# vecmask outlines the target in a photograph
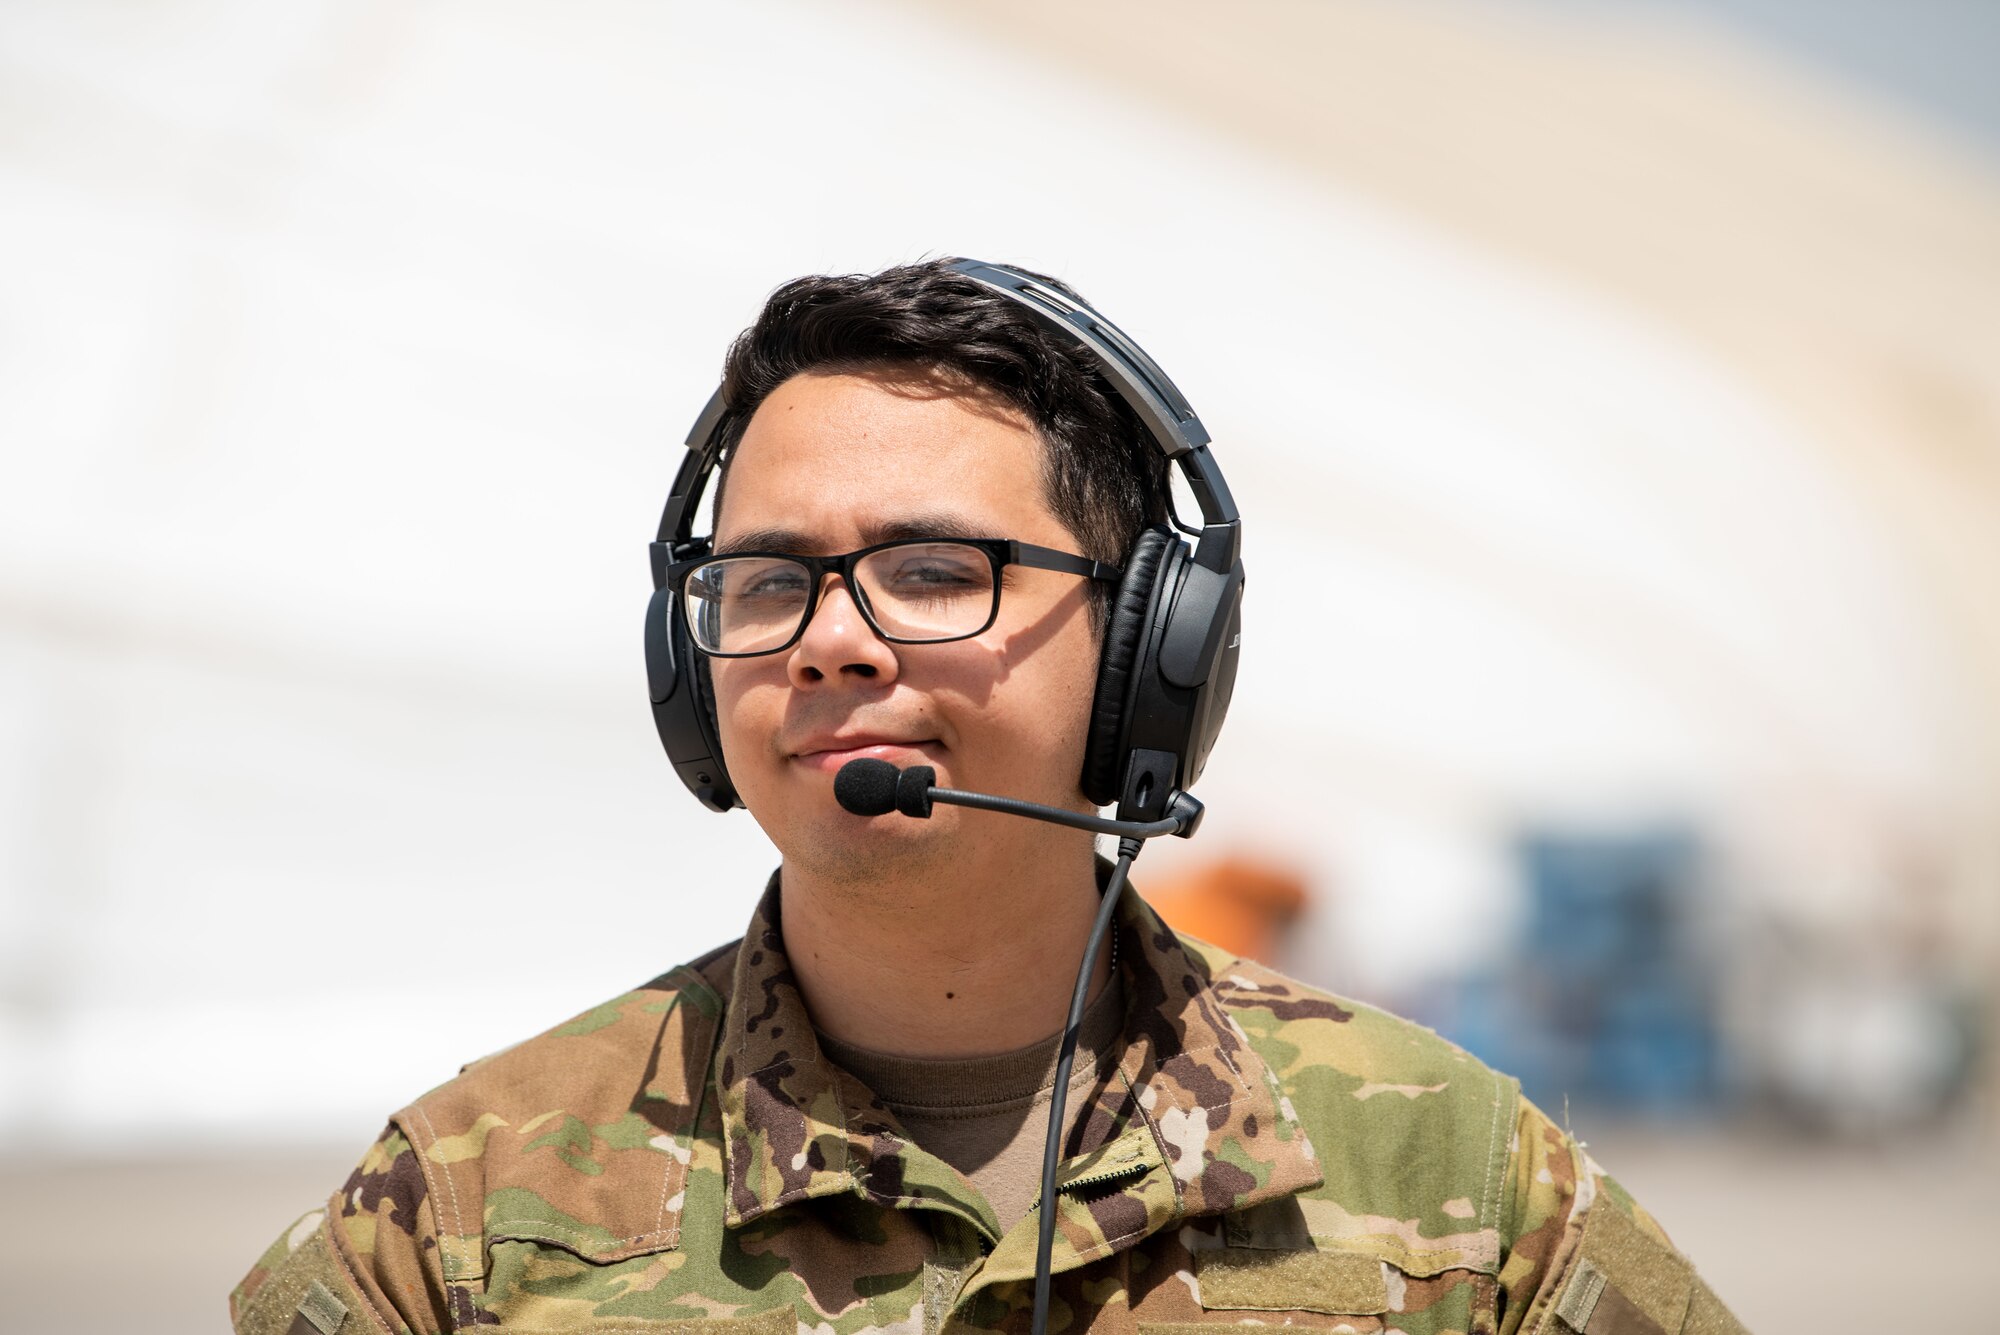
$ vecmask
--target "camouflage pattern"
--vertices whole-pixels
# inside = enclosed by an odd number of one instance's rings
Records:
[[[479,1064],[400,1111],[339,1193],[279,1239],[231,1296],[238,1331],[319,1335],[502,1329],[726,1335],[1028,1331],[1037,1213],[1001,1235],[990,1206],[959,1173],[905,1138],[891,1113],[821,1053],[781,944],[775,877],[744,939]],[[1588,1335],[1724,1335],[1741,1329],[1646,1214],[1506,1078],[1427,1030],[1172,933],[1135,895],[1126,897],[1117,927],[1128,1009],[1121,1061],[1096,1086],[1066,1150],[1058,1194],[1051,1331],[1189,1335],[1246,1322],[1409,1335],[1581,1331]]]

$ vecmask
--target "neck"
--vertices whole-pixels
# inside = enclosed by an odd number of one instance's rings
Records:
[[[997,815],[976,850],[960,846],[950,858],[889,870],[864,882],[821,874],[788,858],[781,879],[781,918],[786,954],[817,1029],[852,1046],[911,1057],[952,1058],[999,1054],[1043,1040],[1063,1029],[1074,979],[1099,903],[1093,848],[1088,836]],[[1108,950],[1100,952],[1088,993],[1094,1000],[1109,978]]]

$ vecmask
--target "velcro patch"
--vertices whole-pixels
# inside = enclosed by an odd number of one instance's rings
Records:
[[[1266,1331],[1285,1330],[1284,1326],[1266,1326],[1260,1322],[1251,1322],[1248,1317],[1235,1322],[1219,1315],[1214,1319],[1204,1322],[1157,1322],[1141,1320],[1136,1324],[1136,1335],[1262,1335]],[[1384,1335],[1383,1317],[1364,1314],[1343,1314],[1333,1325],[1316,1327],[1292,1326],[1291,1331],[1304,1332],[1310,1329],[1313,1335]]]
[[[635,1319],[627,1321],[612,1320],[587,1327],[591,1335],[795,1335],[801,1327],[793,1308],[784,1307],[748,1316],[681,1318],[658,1320]],[[574,1327],[523,1327],[517,1335],[574,1335]],[[510,1332],[516,1330],[511,1323],[506,1327]]]
[[[302,1316],[322,1335],[336,1335],[348,1312],[347,1306],[320,1280],[314,1279],[297,1305],[296,1312]]]
[[[1199,1254],[1196,1262],[1201,1304],[1206,1309],[1273,1311],[1303,1310],[1332,1315],[1385,1313],[1388,1305],[1387,1282],[1381,1261],[1369,1255],[1340,1251],[1292,1250],[1229,1247]]]

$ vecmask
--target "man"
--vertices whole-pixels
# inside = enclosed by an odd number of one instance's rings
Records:
[[[745,937],[467,1071],[397,1114],[343,1189],[279,1238],[231,1298],[241,1332],[439,1332],[491,1325],[535,1332],[1027,1331],[1036,1259],[1040,1154],[1069,989],[1106,881],[1090,835],[1012,816],[940,805],[928,820],[852,814],[833,798],[834,775],[856,758],[934,767],[940,784],[1086,813],[1101,663],[1134,567],[1166,539],[1166,459],[1094,357],[1015,301],[943,260],[863,277],[801,279],[779,290],[732,349],[725,369],[713,541],[668,570],[724,763],[682,775],[708,800],[733,791],[783,854]],[[1089,981],[1058,1172],[1049,1328],[1179,1335],[1251,1321],[1357,1331],[1723,1332],[1740,1329],[1647,1215],[1505,1078],[1423,1029],[1176,935],[1130,895]]]

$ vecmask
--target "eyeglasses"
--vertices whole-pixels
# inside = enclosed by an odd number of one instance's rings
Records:
[[[667,568],[667,585],[682,596],[687,625],[697,647],[714,658],[748,657],[780,652],[796,643],[814,614],[827,573],[838,573],[869,626],[886,641],[902,644],[942,643],[978,636],[992,625],[999,609],[1001,567],[1013,565],[1077,574],[1093,580],[1117,581],[1120,569],[1080,556],[1009,539],[915,539],[885,542],[835,557],[749,552],[677,562]]]

